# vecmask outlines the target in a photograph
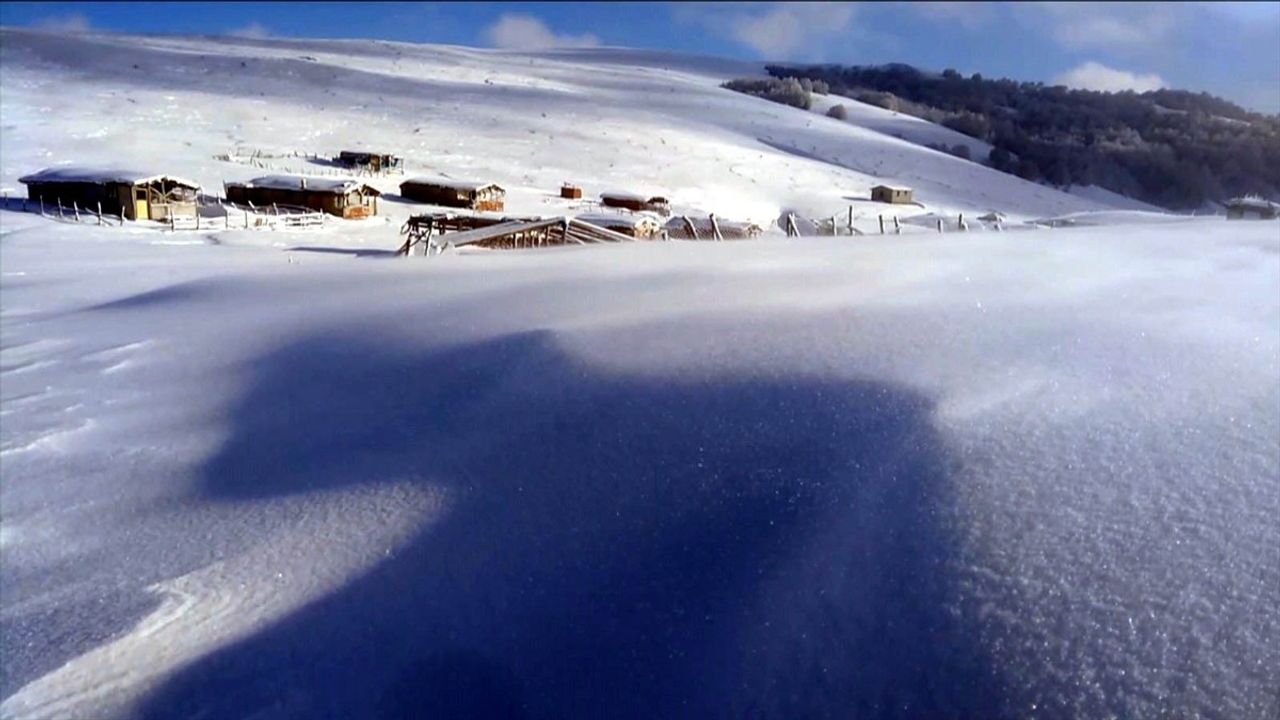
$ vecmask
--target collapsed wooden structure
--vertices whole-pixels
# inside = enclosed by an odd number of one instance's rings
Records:
[[[665,224],[664,230],[670,239],[695,240],[730,240],[755,238],[763,234],[763,228],[755,223],[729,220],[717,217],[713,214],[705,218],[697,218],[684,215],[672,218]]]
[[[258,206],[285,205],[313,209],[344,218],[362,218],[377,214],[377,199],[381,193],[375,188],[359,181],[351,179],[314,178],[285,175],[272,175],[255,178],[246,182],[233,182],[224,184],[227,199],[231,202]]]
[[[400,195],[407,199],[440,206],[466,208],[484,211],[503,211],[506,190],[493,183],[438,177],[416,177],[403,181],[400,186]]]
[[[638,239],[645,239],[656,238],[661,234],[663,226],[661,222],[653,216],[646,213],[625,214],[621,213],[589,213],[576,216],[578,220]]]
[[[397,255],[409,255],[418,252],[425,255],[437,254],[447,247],[471,246],[498,249],[512,249],[613,242],[632,242],[635,238],[571,217],[531,218],[477,217],[454,216],[446,213],[418,215],[410,218],[402,228],[405,240],[397,251]]]
[[[54,167],[21,177],[19,181],[27,186],[29,199],[53,206],[75,207],[132,220],[147,219],[167,222],[177,218],[194,218],[197,214],[198,183],[172,176],[150,172],[82,167]]]

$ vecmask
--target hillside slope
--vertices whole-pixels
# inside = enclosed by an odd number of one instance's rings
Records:
[[[222,181],[251,177],[255,170],[212,160],[238,146],[270,152],[311,152],[327,155],[348,147],[382,148],[405,155],[411,169],[491,179],[512,190],[511,206],[518,210],[549,209],[546,194],[568,179],[594,192],[617,187],[666,194],[681,208],[771,223],[783,207],[822,217],[837,213],[879,181],[911,185],[928,208],[946,213],[1001,211],[1013,217],[1039,217],[1102,207],[879,132],[750,98],[716,87],[741,64],[606,49],[530,54],[368,41],[310,41],[96,35],[58,36],[6,29],[0,42],[6,125],[0,181],[13,193],[20,174],[57,162],[157,165],[217,189]]]

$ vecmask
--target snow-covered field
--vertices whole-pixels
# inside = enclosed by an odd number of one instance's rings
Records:
[[[887,134],[718,89],[721,80],[753,71],[729,62],[614,49],[529,54],[385,43],[45,35],[7,30],[0,34],[0,184],[15,196],[18,176],[61,161],[143,165],[217,186],[264,171],[212,158],[235,148],[330,153],[355,144],[405,154],[410,171],[494,180],[508,188],[512,213],[579,210],[552,195],[559,182],[666,193],[680,209],[771,222],[784,207],[829,217],[881,180],[914,185],[927,213],[1000,211],[1017,221],[1069,215],[1080,227],[1018,232],[652,243],[392,259],[399,223],[414,207],[384,194],[381,217],[305,231],[167,232],[141,224],[97,228],[0,210],[0,716],[20,718],[475,717],[1276,717],[1280,700],[1280,224],[1123,211],[1018,180]],[[394,194],[397,178],[372,180]]]

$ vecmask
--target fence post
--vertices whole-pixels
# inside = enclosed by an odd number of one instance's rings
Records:
[[[937,229],[938,233],[943,233],[943,221],[940,217],[937,221]]]
[[[850,236],[854,235],[854,209],[851,204],[848,208],[848,233]]]
[[[42,217],[46,215],[45,214],[44,200],[42,195],[40,198],[40,213]]]
[[[97,202],[97,213],[98,225],[103,225],[102,215],[101,202]]]
[[[901,234],[901,228],[898,216],[894,215],[893,219],[895,234]]]
[[[885,227],[883,214],[878,215],[879,223],[879,230],[881,235],[885,234]]]
[[[64,214],[63,211],[63,206],[61,205],[61,201],[60,196],[58,199],[57,197],[58,215],[59,219],[62,219]]]
[[[77,201],[73,201],[73,209],[77,223],[79,223],[81,219]]]

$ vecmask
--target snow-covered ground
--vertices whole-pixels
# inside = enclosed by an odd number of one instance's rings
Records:
[[[141,224],[97,228],[0,210],[0,716],[9,717],[923,717],[1275,717],[1280,703],[1280,224],[1128,212],[1024,182],[878,132],[718,89],[734,63],[614,49],[527,54],[390,43],[52,36],[5,30],[0,37],[0,185],[54,162],[129,164],[191,177],[211,188],[264,171],[212,158],[235,148],[330,153],[353,145],[405,154],[409,171],[493,180],[508,188],[512,213],[575,210],[553,195],[560,182],[667,194],[679,209],[771,222],[784,207],[829,217],[880,180],[914,185],[927,213],[1003,211],[1014,221],[1071,217],[1079,227],[1019,232],[653,243],[392,259],[400,220],[415,207],[383,195],[384,216],[306,231],[167,232]],[[392,195],[398,178],[372,180]]]

